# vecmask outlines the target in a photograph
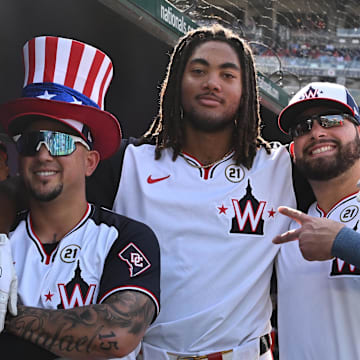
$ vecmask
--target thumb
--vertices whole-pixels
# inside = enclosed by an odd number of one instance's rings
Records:
[[[298,210],[288,207],[285,206],[281,206],[278,208],[278,212],[284,215],[289,217],[297,222],[301,225],[308,219],[310,218],[310,216]]]
[[[10,286],[9,300],[8,304],[8,308],[10,312],[13,316],[16,316],[17,314],[17,281],[18,283],[17,277],[15,277]]]
[[[0,331],[1,333],[4,328],[4,326],[5,320],[6,312],[8,300],[8,294],[5,292],[0,290]]]

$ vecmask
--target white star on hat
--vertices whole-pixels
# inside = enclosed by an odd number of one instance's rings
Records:
[[[49,94],[47,90],[46,90],[43,95],[41,95],[37,96],[37,98],[49,100],[56,96],[56,94]]]
[[[75,104],[80,104],[81,106],[82,102],[83,101],[78,100],[73,96],[72,95],[73,101],[70,103]]]

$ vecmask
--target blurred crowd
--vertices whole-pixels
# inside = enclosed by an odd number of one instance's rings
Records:
[[[319,61],[330,60],[335,60],[338,62],[360,60],[360,48],[342,48],[336,47],[332,44],[322,45],[311,45],[307,43],[290,43],[287,48],[283,48],[275,50],[265,46],[261,46],[261,45],[253,47],[253,50],[256,55],[265,56],[274,56],[274,53],[280,57],[291,57],[311,59],[318,59]]]

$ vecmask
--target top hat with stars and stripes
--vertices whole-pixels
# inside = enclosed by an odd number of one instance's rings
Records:
[[[21,131],[24,121],[29,121],[27,115],[39,115],[48,117],[62,122],[74,129],[96,150],[100,153],[101,159],[107,158],[114,154],[120,145],[121,137],[121,132],[119,123],[115,116],[104,110],[104,97],[112,78],[113,68],[110,58],[101,51],[91,46],[75,40],[50,36],[34,37],[24,45],[23,50],[25,76],[22,97],[13,100],[0,106],[0,121],[6,131],[12,136]]]

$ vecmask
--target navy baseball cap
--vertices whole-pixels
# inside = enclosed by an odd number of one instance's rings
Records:
[[[296,93],[289,102],[289,104],[280,112],[278,119],[278,125],[281,131],[287,134],[291,125],[296,125],[298,115],[306,110],[316,106],[327,106],[345,113],[352,115],[360,125],[359,107],[347,89],[347,88],[342,85],[326,82],[313,82],[308,84]]]

